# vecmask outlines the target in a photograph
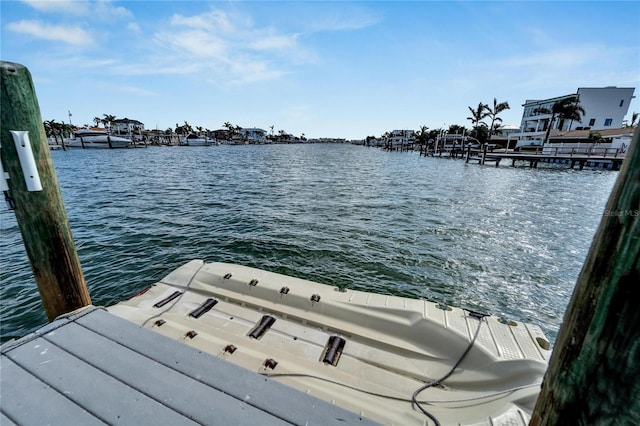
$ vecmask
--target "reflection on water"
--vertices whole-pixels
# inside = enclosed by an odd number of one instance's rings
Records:
[[[618,172],[483,167],[454,160],[421,157],[416,153],[395,153],[348,145],[281,145],[273,146],[159,147],[136,150],[92,151],[54,151],[52,155],[89,290],[95,305],[111,305],[154,282],[191,258],[238,263],[338,286],[423,298],[540,324],[553,341]],[[1,210],[1,290],[2,340],[23,335],[47,322],[12,212]]]

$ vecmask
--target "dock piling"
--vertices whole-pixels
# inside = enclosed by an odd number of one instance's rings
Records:
[[[579,277],[561,327],[540,394],[533,413],[530,426],[569,424],[640,424],[640,362],[640,326],[640,311],[637,306],[640,299],[640,185],[640,129],[636,129],[631,146],[605,209],[599,226]]]
[[[90,298],[73,239],[50,153],[30,72],[23,65],[2,61],[0,65],[1,92],[0,101],[0,137],[3,169],[8,175],[8,192],[15,205],[15,213],[25,247],[47,316],[50,321],[61,315],[91,304]],[[23,141],[30,144],[36,171],[41,181],[41,190],[29,189],[25,181],[24,173],[11,132],[28,132]]]

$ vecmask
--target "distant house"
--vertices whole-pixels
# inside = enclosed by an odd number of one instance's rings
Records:
[[[257,128],[241,128],[240,132],[244,140],[250,143],[254,143],[258,144],[267,143],[269,142],[266,137],[267,132],[263,129]]]
[[[510,138],[517,138],[520,145],[539,145],[544,137],[547,130],[551,126],[550,139],[563,132],[578,130],[601,130],[621,128],[624,118],[628,111],[629,105],[634,96],[634,88],[620,88],[613,86],[598,88],[578,88],[576,93],[540,100],[527,100],[523,105],[524,109],[519,132],[509,134]],[[557,116],[551,121],[552,115],[548,113],[540,113],[541,108],[550,110],[555,102],[574,97],[578,99],[579,105],[586,111],[581,121],[567,120]]]
[[[387,139],[387,144],[391,147],[404,146],[409,144],[415,142],[415,136],[413,130],[393,130],[389,135]]]
[[[496,136],[501,137],[507,137],[511,134],[520,132],[520,127],[513,125],[503,125],[498,128],[495,134]]]
[[[144,130],[144,124],[137,120],[125,118],[113,121],[111,131],[120,134],[130,134],[134,133],[139,134]]]

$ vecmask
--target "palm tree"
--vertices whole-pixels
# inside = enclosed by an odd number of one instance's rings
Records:
[[[48,120],[43,122],[44,127],[45,131],[47,137],[53,137],[56,145],[58,145],[58,137],[60,137],[60,141],[63,149],[66,149],[64,143],[64,139],[65,133],[69,133],[73,131],[73,126],[62,122],[57,122],[54,120]]]
[[[466,118],[471,121],[473,127],[478,127],[483,119],[488,116],[487,110],[489,106],[480,102],[477,108],[475,109],[470,106],[467,108],[471,111],[471,116]]]
[[[605,140],[602,136],[600,132],[594,131],[590,131],[588,136],[588,140],[592,145],[592,147],[596,145],[598,145],[605,142]]]
[[[466,132],[466,128],[457,124],[451,124],[446,132],[448,134],[463,134]]]
[[[489,131],[485,129],[487,128],[487,124],[481,121],[489,115],[487,111],[489,105],[480,102],[476,109],[468,107],[471,113],[470,117],[466,118],[472,122],[473,130],[469,133],[481,143],[487,142]]]
[[[279,138],[278,139],[280,142],[287,141],[290,139],[288,133],[284,130],[282,129],[278,131]]]
[[[73,136],[75,131],[75,126],[62,122],[60,123],[59,124],[59,129],[61,137],[63,148],[64,150],[64,137],[68,137],[69,138]]]
[[[632,115],[631,122],[629,125],[628,120],[624,120],[624,122],[628,123],[623,126],[628,128],[631,127],[631,128],[635,127],[637,121],[639,116],[639,113],[637,112],[633,112]]]
[[[47,137],[53,137],[57,146],[58,142],[58,133],[56,124],[55,120],[48,120],[43,122],[44,130],[45,128],[45,133]]]
[[[417,139],[420,145],[425,145],[428,143],[429,137],[428,127],[424,125],[422,125],[418,131],[416,133]]]
[[[96,116],[97,117],[94,117],[92,121],[93,121],[96,127],[100,126],[99,125],[102,121],[102,119],[101,118]]]
[[[240,135],[243,128],[241,126],[237,125],[233,128],[233,134],[235,134]],[[246,138],[247,134],[246,136],[245,134],[245,140]]]
[[[230,140],[232,137],[233,136],[235,127],[228,121],[223,124],[223,127],[227,128],[227,140]]]
[[[117,119],[115,115],[113,115],[103,114],[103,118],[104,117],[102,121],[108,128],[110,134],[111,126],[115,121]]]
[[[429,137],[428,135],[429,141],[433,141],[437,140],[438,137],[443,131],[442,127],[437,129],[433,129],[429,131]]]
[[[536,108],[533,113],[547,114],[551,114],[551,116],[542,145],[543,146],[548,142],[551,129],[554,125],[554,121],[556,117],[561,120],[567,119],[581,122],[582,117],[585,113],[584,108],[579,103],[578,96],[573,96],[571,97],[565,98],[555,102],[550,110],[544,107]]]
[[[493,108],[486,106],[487,117],[491,117],[491,124],[489,127],[490,131],[489,136],[489,140],[494,133],[498,126],[495,126],[496,122],[501,123],[502,119],[496,116],[502,112],[510,108],[508,102],[504,102],[498,103],[495,97],[493,103]]]

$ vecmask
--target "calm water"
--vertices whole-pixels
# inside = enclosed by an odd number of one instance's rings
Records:
[[[344,145],[282,145],[272,146],[167,147],[130,150],[54,151],[52,156],[93,304],[110,305],[152,284],[178,266],[193,258],[242,264],[338,286],[422,298],[491,313],[511,319],[539,324],[553,341],[618,172],[482,167],[457,160],[425,158],[415,153],[389,153],[378,149]],[[2,341],[19,336],[47,323],[13,213],[1,206],[1,295]]]

